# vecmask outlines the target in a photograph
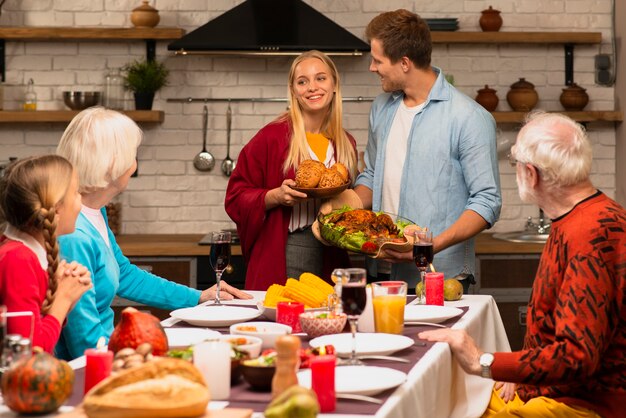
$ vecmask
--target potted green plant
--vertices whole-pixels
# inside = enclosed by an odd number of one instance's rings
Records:
[[[154,60],[137,60],[123,67],[124,77],[124,85],[126,89],[134,93],[135,101],[135,106],[137,110],[151,110],[155,92],[167,84],[167,80],[169,71],[164,64]]]

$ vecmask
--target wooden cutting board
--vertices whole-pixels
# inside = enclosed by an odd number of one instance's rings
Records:
[[[197,418],[251,418],[253,411],[252,409],[228,408],[220,410],[207,410],[205,414]],[[58,418],[88,418],[81,406],[78,406],[72,411],[57,415]]]

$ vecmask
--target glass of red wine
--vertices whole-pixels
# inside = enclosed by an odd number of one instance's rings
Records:
[[[421,304],[424,302],[424,275],[431,265],[434,257],[433,244],[433,236],[432,231],[426,229],[415,231],[413,245],[413,259],[419,271],[418,284],[421,283],[422,291],[417,293],[418,303]]]
[[[350,358],[341,364],[354,365],[359,365],[364,364],[356,357],[356,333],[358,318],[365,309],[367,300],[366,291],[366,270],[361,268],[350,268],[337,271],[337,278],[340,284],[339,289],[342,309],[349,319],[352,336],[352,349]]]
[[[227,231],[219,231],[211,233],[210,261],[212,269],[215,271],[216,277],[216,295],[213,305],[217,306],[221,306],[220,297],[220,289],[221,277],[224,271],[230,263],[231,245],[231,233]]]

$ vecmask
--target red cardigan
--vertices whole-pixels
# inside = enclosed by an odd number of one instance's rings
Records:
[[[225,205],[226,212],[237,225],[243,255],[247,263],[246,283],[245,288],[251,290],[266,290],[273,283],[284,284],[286,281],[286,247],[289,223],[292,209],[286,206],[279,206],[270,210],[265,209],[265,195],[269,190],[279,187],[286,178],[295,178],[295,171],[291,168],[285,176],[283,172],[283,164],[288,153],[291,135],[290,124],[286,121],[274,121],[262,128],[242,150],[238,157],[237,165],[230,178],[226,192]],[[325,247],[324,258],[324,278],[330,281],[330,273],[334,267],[349,267],[349,259],[346,252],[333,247]],[[348,134],[349,139],[356,151],[356,144],[353,138]]]
[[[34,315],[34,321],[33,346],[39,346],[47,352],[52,353],[61,331],[61,325],[56,318],[50,315],[41,315],[40,309],[45,297],[48,287],[48,276],[46,271],[42,269],[38,258],[27,246],[20,242],[1,237],[0,242],[0,303],[6,306],[8,312],[31,311]],[[20,334],[25,337],[30,337],[31,331],[31,317],[7,318],[7,334]]]

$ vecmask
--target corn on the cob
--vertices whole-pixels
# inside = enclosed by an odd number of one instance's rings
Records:
[[[328,296],[334,292],[334,288],[329,284],[319,277],[311,273],[305,272],[300,275],[300,282],[302,282],[321,291]]]
[[[294,279],[288,279],[285,288],[285,292],[286,296],[292,298],[309,306],[314,307],[321,307],[326,302],[327,296],[318,290]]]
[[[264,302],[264,306],[266,307],[275,308],[277,307],[278,302],[294,302],[296,301],[292,299],[284,296],[279,296],[277,297],[272,298],[274,299],[269,300],[266,298]]]

